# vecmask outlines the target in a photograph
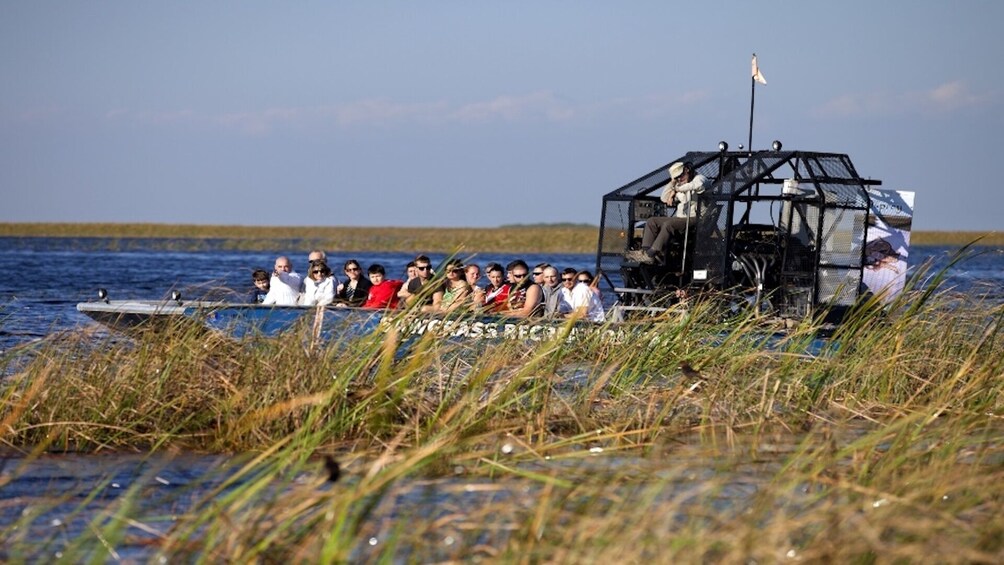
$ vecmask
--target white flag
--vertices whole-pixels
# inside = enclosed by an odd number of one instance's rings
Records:
[[[761,72],[758,67],[756,54],[754,54],[752,58],[752,79],[762,84],[766,84],[766,80]]]

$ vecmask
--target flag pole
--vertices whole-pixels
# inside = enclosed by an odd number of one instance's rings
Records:
[[[750,155],[751,155],[753,150],[752,145],[753,117],[754,119],[755,90],[756,78],[755,73],[751,75],[751,100],[749,126],[748,143],[747,147]],[[756,54],[753,53],[754,66],[756,59]]]

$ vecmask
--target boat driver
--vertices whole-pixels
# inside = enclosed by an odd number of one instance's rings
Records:
[[[708,184],[706,177],[695,173],[691,162],[675,162],[669,167],[670,181],[663,190],[661,200],[668,206],[676,206],[676,212],[670,217],[656,216],[647,218],[644,229],[641,249],[629,251],[625,256],[628,260],[651,264],[661,260],[663,251],[670,236],[683,233],[692,226],[696,218],[696,202],[693,195],[703,193]]]

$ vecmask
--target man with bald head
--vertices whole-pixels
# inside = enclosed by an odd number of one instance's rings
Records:
[[[299,297],[302,281],[302,277],[293,270],[293,266],[288,257],[280,256],[276,258],[270,282],[270,289],[262,304],[269,305],[279,305],[283,306],[296,305]]]

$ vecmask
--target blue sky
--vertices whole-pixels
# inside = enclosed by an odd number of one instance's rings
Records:
[[[0,1],[0,222],[141,222],[260,225],[475,226],[546,222],[598,222],[602,195],[692,150],[713,150],[721,139],[735,147],[747,141],[751,54],[755,51],[768,84],[757,88],[754,149],[780,138],[786,148],[848,153],[863,176],[882,179],[884,188],[916,191],[915,229],[999,230],[1004,224],[1004,189],[996,178],[1004,155],[997,151],[1004,127],[1004,40],[998,28],[1004,17],[1004,3],[994,1],[670,2],[22,2]]]

